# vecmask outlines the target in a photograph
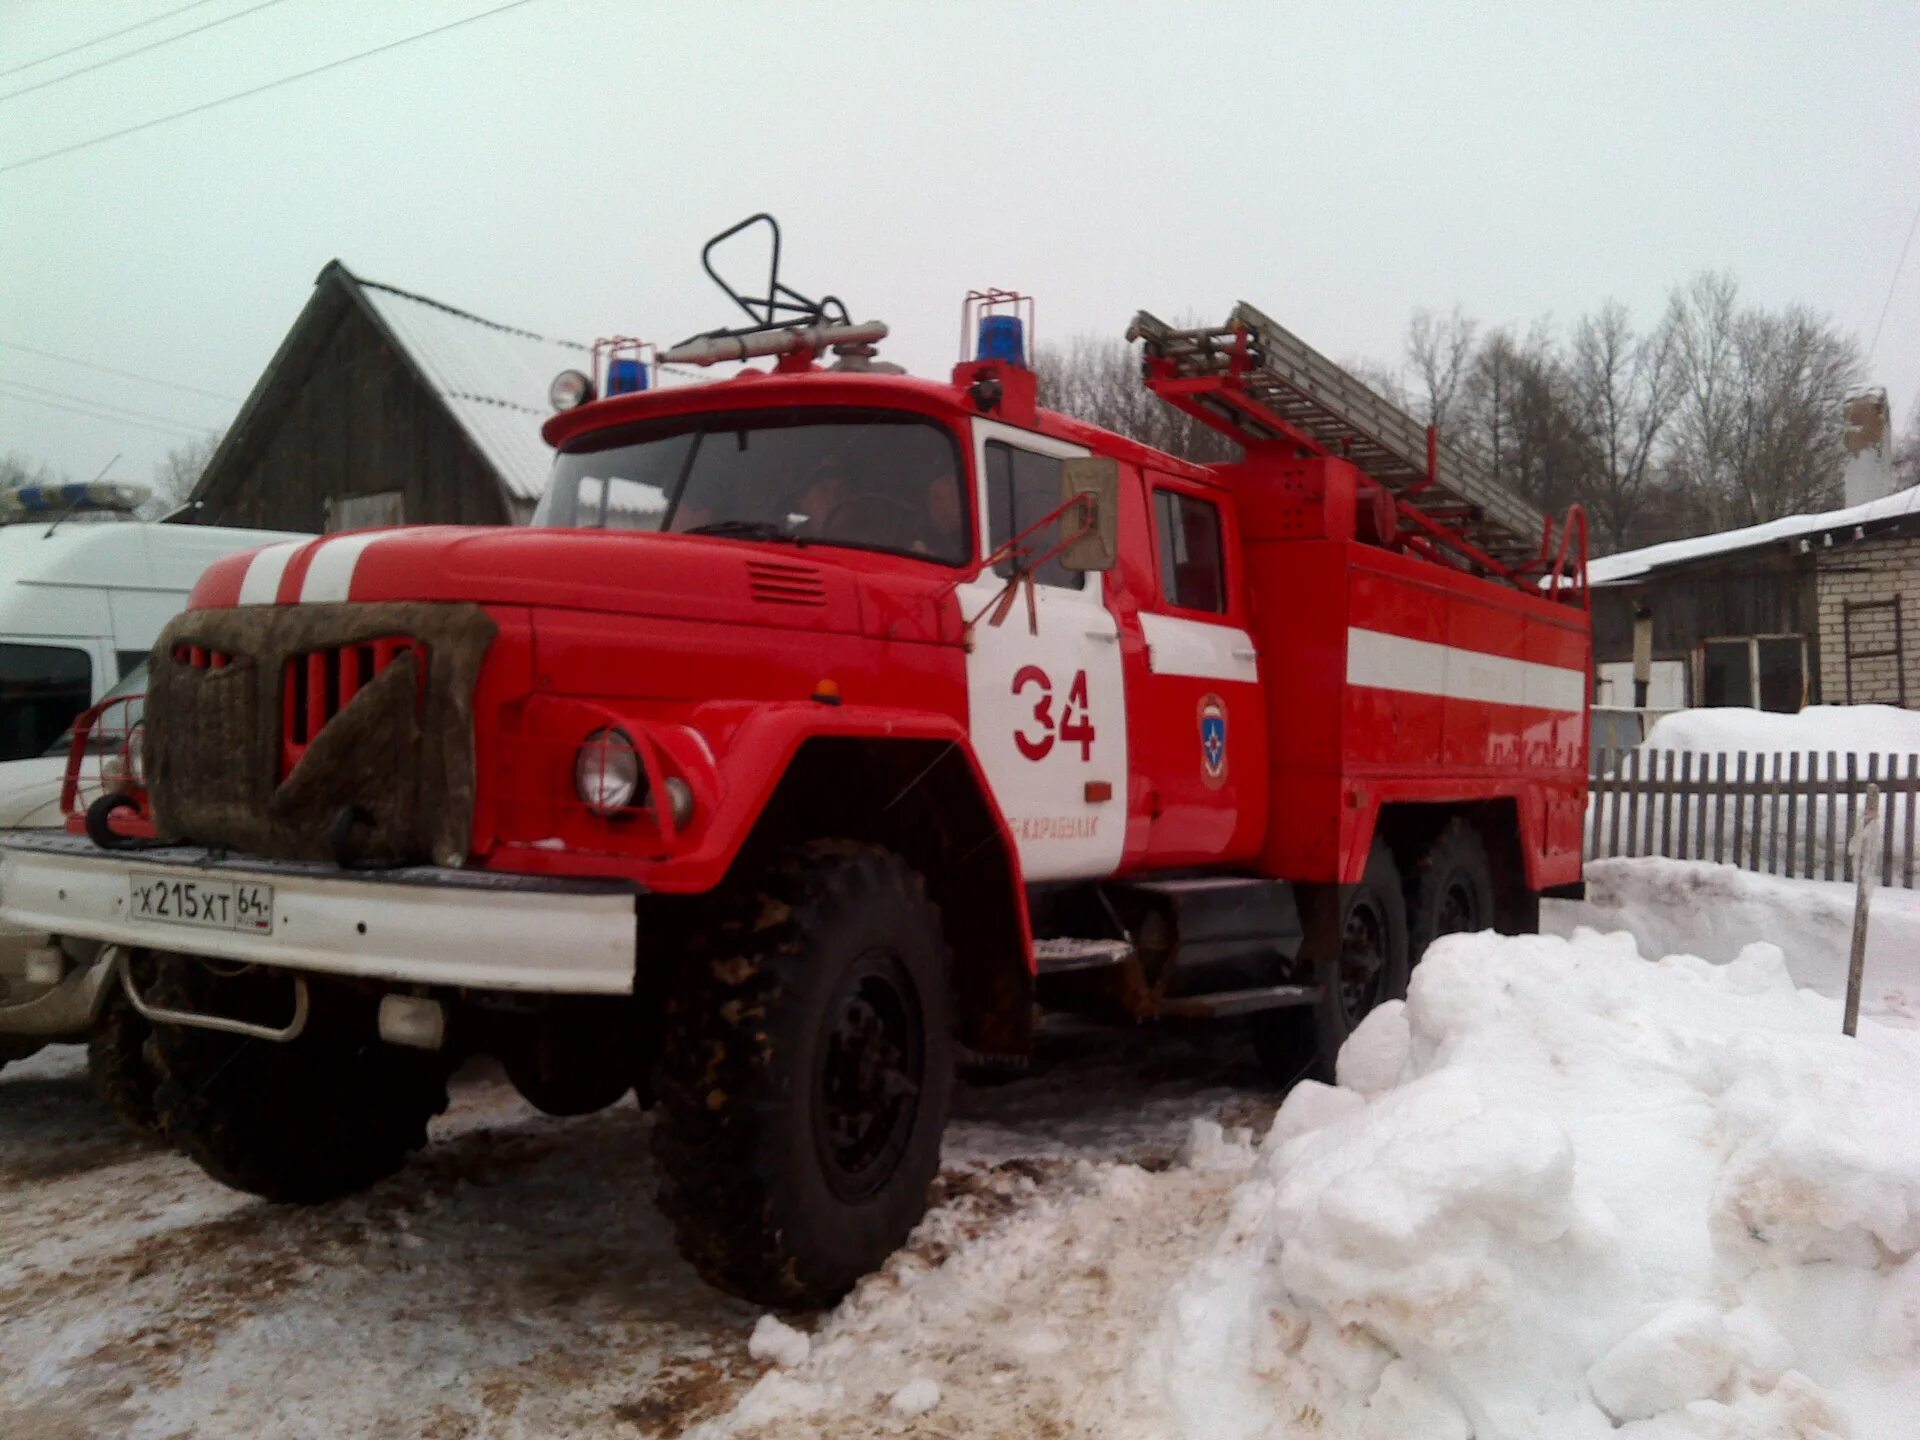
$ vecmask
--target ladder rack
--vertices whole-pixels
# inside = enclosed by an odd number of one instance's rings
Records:
[[[1540,572],[1550,561],[1551,535],[1545,517],[1456,447],[1439,442],[1432,427],[1424,426],[1253,306],[1242,301],[1224,326],[1180,330],[1143,311],[1136,316],[1127,337],[1144,341],[1150,387],[1162,397],[1243,443],[1283,442],[1347,460],[1395,497],[1408,533],[1423,532],[1484,567],[1513,579]]]

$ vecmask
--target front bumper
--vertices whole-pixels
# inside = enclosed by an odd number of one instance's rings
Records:
[[[548,993],[629,994],[633,988],[637,952],[636,887],[623,882],[512,875],[424,866],[371,872],[342,870],[325,864],[235,858],[197,846],[173,846],[129,852],[103,851],[83,837],[51,833],[0,840],[0,921],[38,931],[304,971],[402,983]],[[267,935],[178,924],[131,915],[130,884],[136,871],[205,883],[253,883],[273,886],[273,934]]]

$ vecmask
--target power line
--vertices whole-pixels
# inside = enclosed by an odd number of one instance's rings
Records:
[[[0,166],[1,175],[244,99],[450,31],[528,4],[532,0],[510,0],[495,8],[320,65],[313,68],[96,137]]]
[[[37,66],[160,22],[212,2],[209,0],[191,0],[191,2],[150,18],[38,58],[0,70],[0,77]]]
[[[49,398],[116,412],[127,417],[163,424],[176,425],[186,429],[211,429],[216,427],[198,425],[175,416],[158,414],[120,405],[112,401],[89,395],[65,392],[0,375],[0,384]]]
[[[1920,205],[1917,206],[1904,242],[1889,287],[1867,354],[1867,363],[1870,364],[1877,345],[1914,237],[1916,229],[1920,229]]]
[[[0,103],[62,83],[66,81],[113,65],[228,23],[282,2],[282,0],[260,0],[260,3],[195,27],[11,92],[0,94]]]
[[[175,390],[233,404],[240,404],[240,397],[229,395],[154,377],[79,358],[48,351],[0,339],[0,347],[31,355]]]
[[[39,405],[52,409],[124,426],[129,426],[178,439],[190,437],[194,432],[181,427],[153,424],[105,413],[101,411],[65,404],[28,395],[15,394],[4,388],[4,383],[0,381],[0,398]]]

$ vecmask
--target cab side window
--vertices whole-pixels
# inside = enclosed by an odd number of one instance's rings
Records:
[[[69,723],[92,703],[92,661],[85,651],[66,647],[23,643],[0,643],[0,762],[40,757],[59,739]]]
[[[1060,507],[1063,461],[990,440],[985,447],[989,519],[989,549],[997,549]],[[1066,569],[1057,555],[1038,566],[1032,574],[1037,584],[1077,589],[1084,587],[1085,573]],[[1057,522],[1023,542],[1036,555],[1043,554],[1059,543]],[[995,567],[996,573],[1007,578],[1015,572],[1012,561],[1003,561]]]
[[[1227,608],[1220,516],[1215,503],[1177,491],[1157,488],[1154,493],[1162,593],[1167,603],[1178,608],[1224,614]]]

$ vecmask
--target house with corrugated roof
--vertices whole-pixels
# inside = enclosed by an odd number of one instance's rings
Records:
[[[336,259],[322,269],[304,308],[245,402],[193,492],[187,515],[194,523],[307,531],[333,531],[403,523],[501,524],[526,521],[544,490],[553,454],[540,436],[550,382],[561,370],[590,368],[590,347],[496,322],[424,296],[357,276]]]
[[[1892,492],[1891,419],[1884,391],[1871,391],[1848,400],[1844,483],[1848,505],[1598,558],[1590,563],[1597,704],[1663,709],[1691,706],[1744,706],[1791,713],[1809,704],[1886,704],[1920,709],[1920,488]]]

